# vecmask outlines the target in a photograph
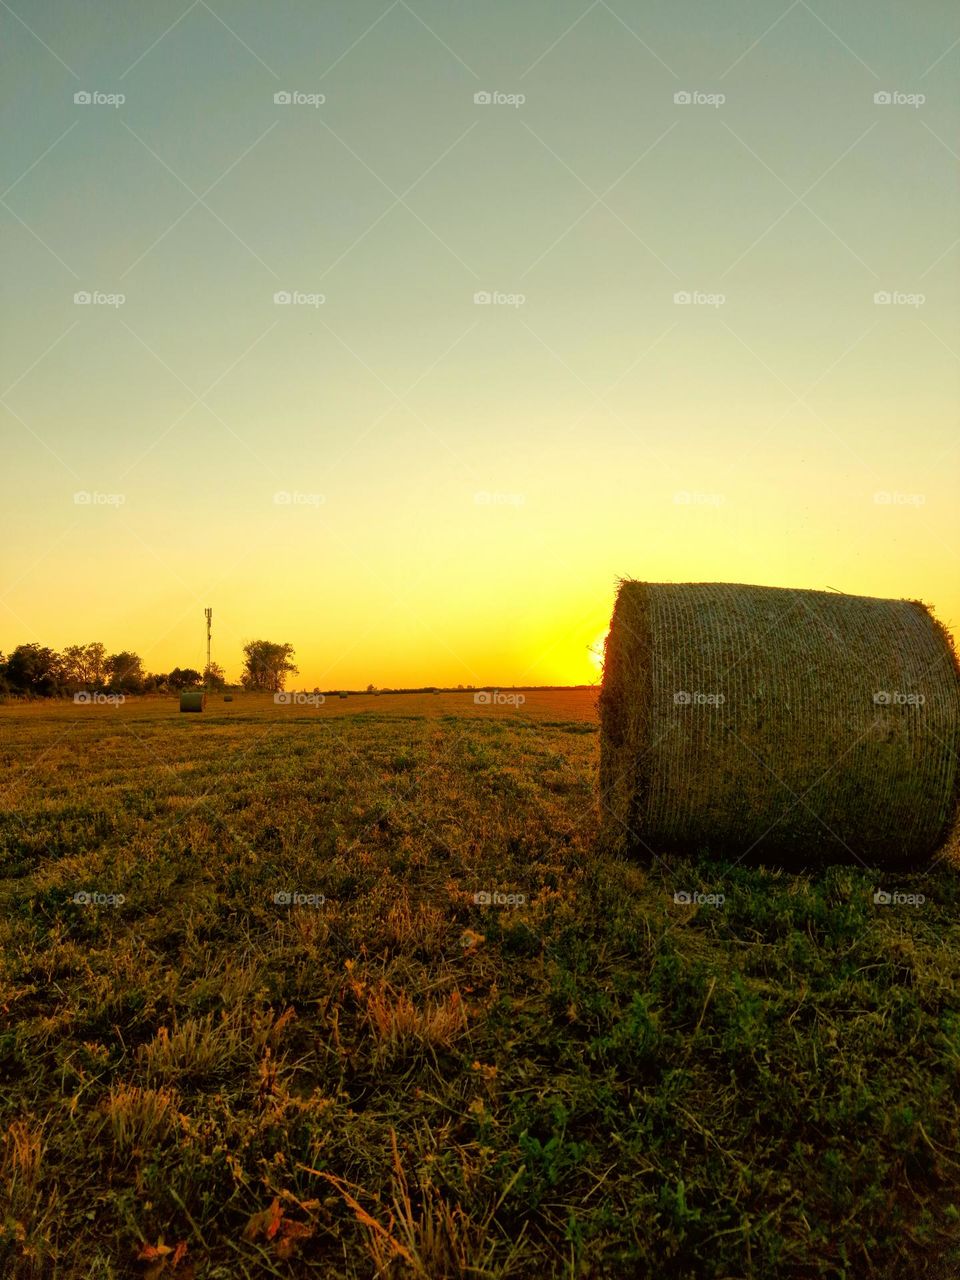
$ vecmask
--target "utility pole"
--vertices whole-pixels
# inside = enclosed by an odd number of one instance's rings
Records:
[[[212,608],[209,607],[205,609],[207,640],[207,656],[205,676],[207,682],[210,677],[211,657],[211,634]]]

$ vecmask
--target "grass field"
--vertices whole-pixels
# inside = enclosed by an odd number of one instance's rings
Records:
[[[643,866],[612,859],[597,842],[595,693],[529,693],[523,706],[475,706],[471,694],[360,696],[278,708],[269,697],[212,698],[202,715],[179,715],[174,699],[131,700],[120,708],[37,703],[0,707],[2,875],[0,1019],[0,1274],[26,1278],[439,1277],[912,1278],[960,1276],[960,897],[956,861],[941,861],[926,875],[888,877],[845,866],[811,878],[697,858]],[[674,892],[723,894],[721,904],[678,904]],[[875,904],[877,887],[926,900]]]

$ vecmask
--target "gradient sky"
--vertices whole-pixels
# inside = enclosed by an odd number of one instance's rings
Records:
[[[204,605],[214,607],[214,655],[236,678],[243,641],[263,637],[295,644],[302,687],[592,680],[618,577],[786,585],[925,599],[955,632],[960,628],[958,185],[960,14],[952,3],[682,3],[377,1],[116,4],[18,1],[0,8],[3,51],[2,229],[0,650],[33,640],[56,647],[93,640],[138,650],[150,670],[203,663]],[[278,291],[325,295],[322,305],[276,305]],[[74,303],[80,291],[126,295],[122,306]],[[323,105],[274,104],[275,92],[326,95]],[[126,95],[123,105],[74,104],[75,92]],[[523,304],[474,302],[476,292],[523,295]],[[925,96],[925,102],[874,103],[875,93]],[[527,99],[477,105],[479,91]],[[679,91],[726,101],[675,103]],[[676,303],[679,292],[724,300]]]

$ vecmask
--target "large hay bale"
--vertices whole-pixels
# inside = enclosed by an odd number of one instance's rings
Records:
[[[616,850],[653,853],[708,850],[721,856],[806,865],[841,859],[889,867],[919,862],[938,848],[956,818],[960,777],[960,676],[949,634],[921,602],[731,584],[659,584],[622,582],[607,639],[601,696],[601,802],[606,833]]]
[[[200,690],[182,690],[180,696],[180,712],[200,712],[204,709],[206,698],[205,692]]]

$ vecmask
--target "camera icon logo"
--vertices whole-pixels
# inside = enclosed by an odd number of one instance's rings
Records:
[[[80,505],[87,505],[91,503],[92,497],[89,491],[79,491],[74,493],[73,498],[74,503]]]
[[[76,91],[73,96],[74,105],[89,105],[92,100],[91,93],[88,91]]]
[[[292,898],[290,891],[276,891],[273,896],[273,902],[277,905],[290,905]]]
[[[90,305],[92,301],[92,295],[87,291],[79,291],[74,294],[73,300],[75,305]]]
[[[479,691],[474,694],[474,705],[490,705],[493,700],[493,694],[487,691]]]
[[[290,105],[292,98],[290,91],[279,91],[274,93],[273,100],[275,105]]]
[[[90,692],[81,691],[74,694],[74,698],[73,700],[75,704],[89,704],[92,700]]]
[[[691,304],[691,294],[685,291],[674,292],[673,298],[674,304],[681,305],[687,305]]]
[[[692,101],[692,94],[688,91],[678,91],[674,93],[673,98],[674,104],[681,105],[689,105]]]
[[[692,897],[690,891],[676,891],[673,896],[673,900],[675,904],[686,905],[690,905],[692,902]]]
[[[888,705],[892,702],[891,694],[887,691],[876,691],[873,696],[873,702],[878,705]]]
[[[873,296],[874,305],[890,305],[892,301],[891,294],[887,291],[876,291]]]
[[[675,705],[689,705],[692,701],[692,695],[686,691],[677,691],[674,695],[674,701]]]
[[[290,305],[292,301],[292,297],[289,291],[276,291],[273,296],[274,305]]]
[[[479,891],[473,894],[474,903],[477,905],[491,905],[492,901],[492,894],[488,891]]]
[[[890,905],[892,902],[892,896],[889,892],[879,889],[873,894],[873,902],[878,905]]]
[[[877,105],[889,105],[892,101],[892,94],[888,91],[876,91],[873,96],[873,102]]]
[[[486,105],[490,104],[492,100],[492,94],[488,91],[479,91],[473,95],[474,104],[479,105]]]
[[[488,305],[492,302],[491,294],[487,291],[479,291],[474,293],[473,298],[474,305]]]
[[[273,700],[276,705],[290,705],[293,701],[293,695],[291,692],[279,691],[274,694]]]

